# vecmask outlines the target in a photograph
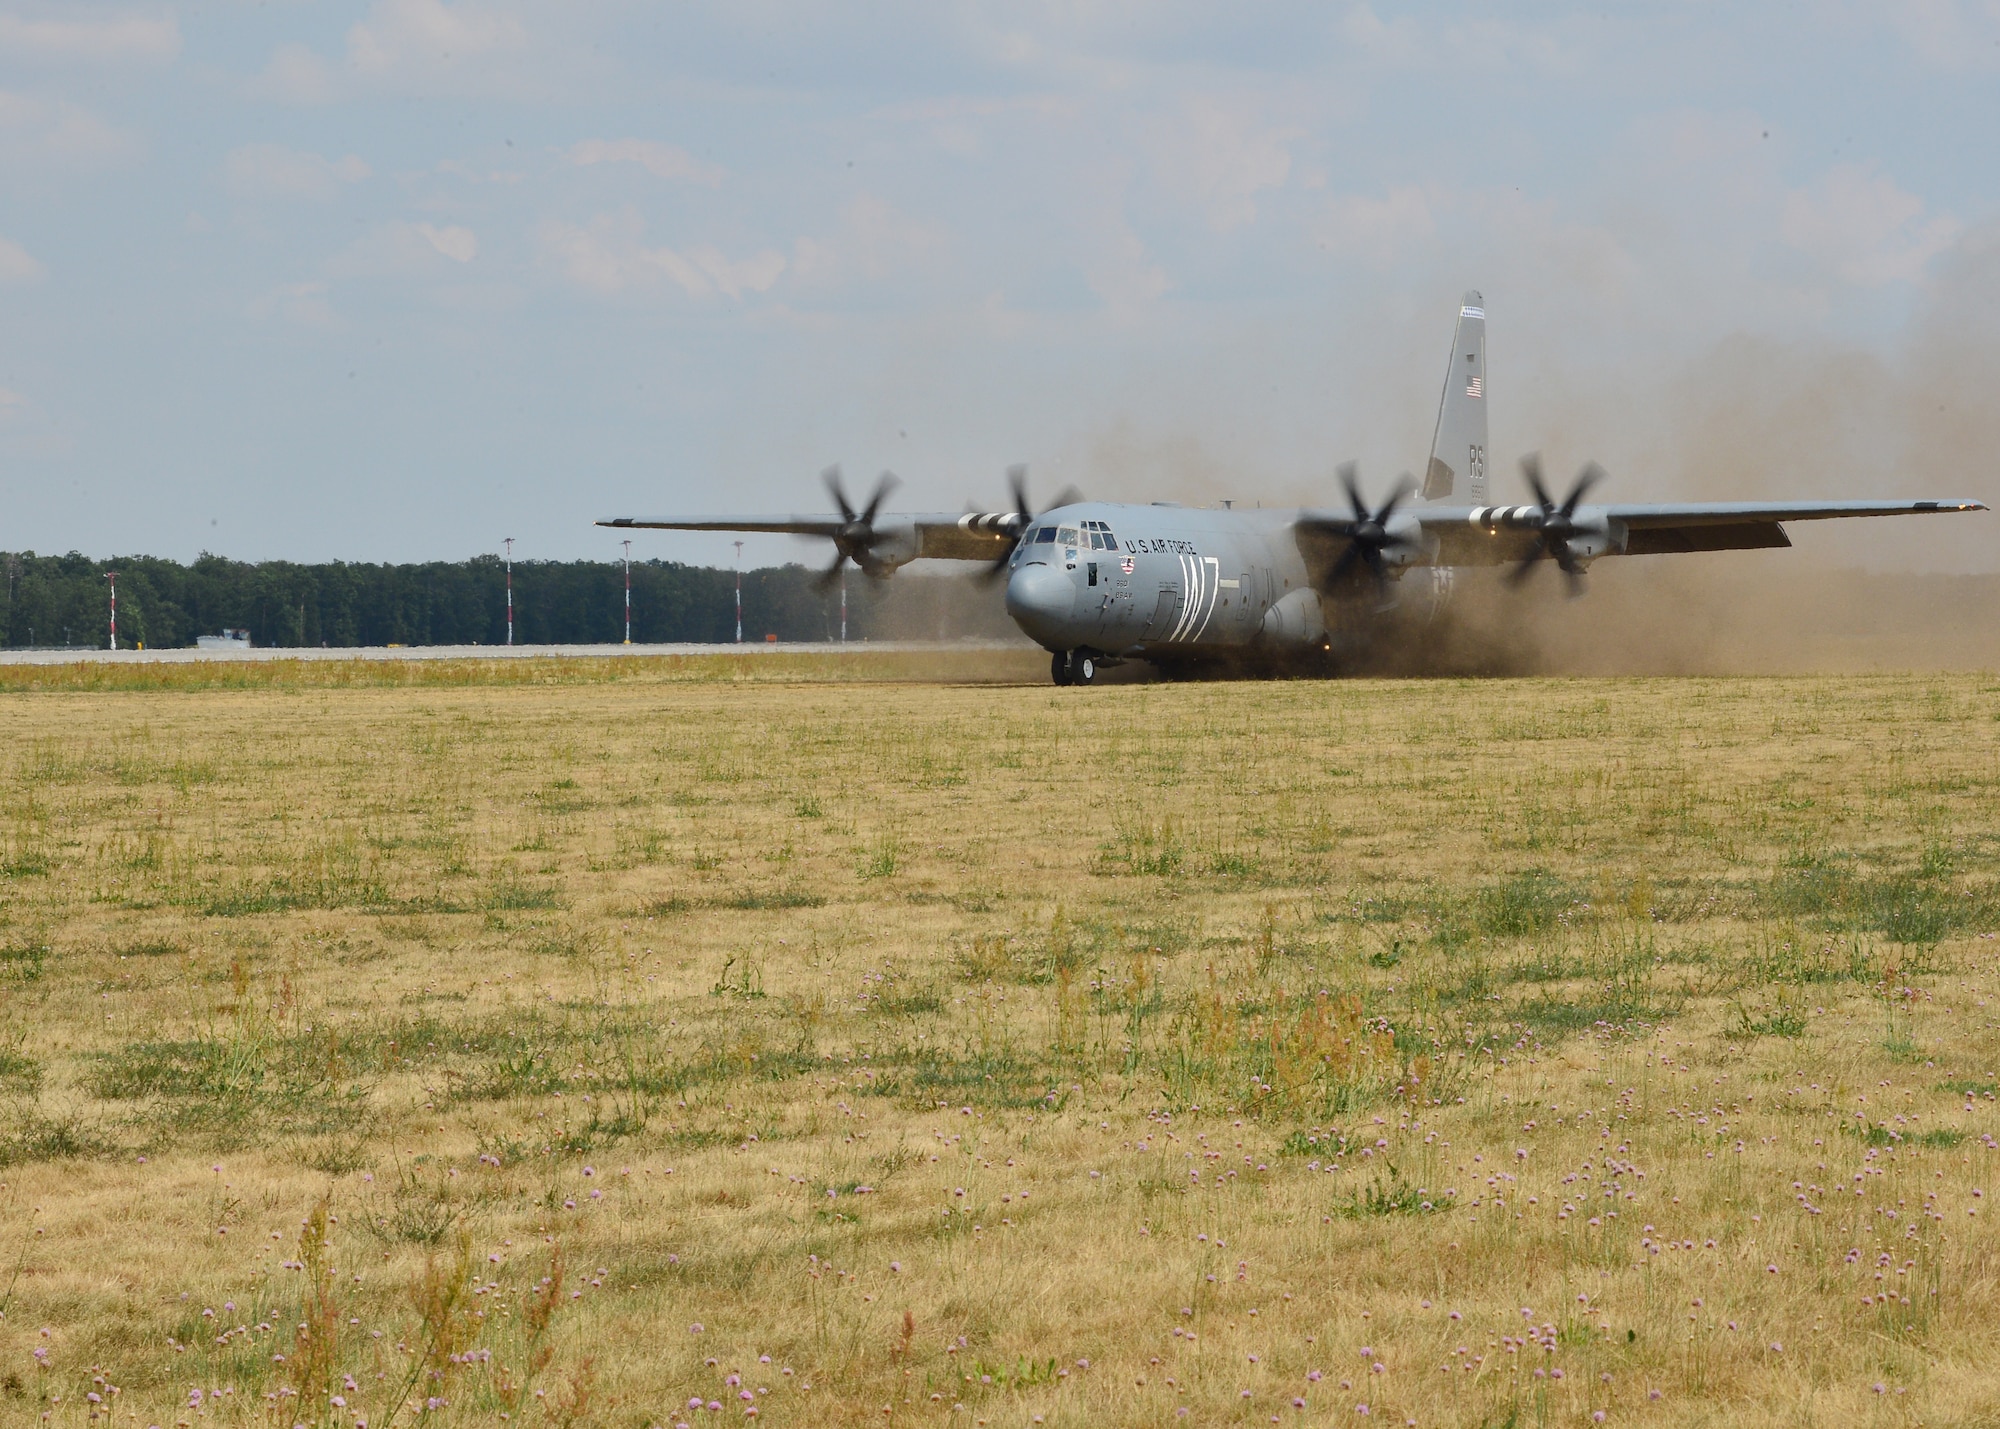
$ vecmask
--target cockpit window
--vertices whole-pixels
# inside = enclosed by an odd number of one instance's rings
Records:
[[[1068,546],[1078,545],[1078,534],[1076,528],[1061,528],[1059,535],[1059,543]]]
[[[1055,540],[1056,528],[1044,526],[1036,529],[1031,538],[1032,542],[1036,544],[1049,544]]]

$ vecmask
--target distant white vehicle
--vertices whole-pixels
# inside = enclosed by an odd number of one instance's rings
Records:
[[[246,629],[225,629],[218,635],[198,635],[196,642],[197,648],[210,651],[245,650],[251,648],[250,632]]]

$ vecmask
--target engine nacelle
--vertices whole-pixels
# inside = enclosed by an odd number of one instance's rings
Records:
[[[864,569],[877,576],[889,576],[897,569],[924,554],[922,538],[915,522],[890,518],[875,526],[875,535],[866,552],[866,559],[860,562]]]
[[[1384,565],[1391,574],[1398,575],[1409,568],[1433,562],[1441,542],[1434,533],[1426,533],[1418,517],[1408,511],[1395,514],[1384,528],[1390,539],[1380,552]]]
[[[1261,639],[1269,646],[1280,649],[1305,649],[1321,645],[1326,637],[1326,627],[1318,592],[1310,588],[1299,588],[1288,592],[1267,609],[1261,627]]]
[[[1622,523],[1603,521],[1594,525],[1579,519],[1574,532],[1564,543],[1571,558],[1583,567],[1602,555],[1622,553],[1626,547],[1627,531]]]

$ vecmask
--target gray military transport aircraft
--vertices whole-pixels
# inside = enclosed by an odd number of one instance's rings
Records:
[[[1597,504],[1582,500],[1604,473],[1586,464],[1561,500],[1552,498],[1534,455],[1520,463],[1532,502],[1496,505],[1488,489],[1484,301],[1473,291],[1459,310],[1429,462],[1420,487],[1407,473],[1378,506],[1365,501],[1351,462],[1337,469],[1349,509],[1236,509],[1088,502],[1068,491],[1039,514],[1029,504],[1023,467],[1009,469],[1015,509],[1005,512],[886,514],[879,508],[897,479],[885,472],[864,508],[850,506],[835,467],[824,474],[839,516],[618,518],[597,523],[609,527],[797,534],[830,539],[837,555],[821,579],[822,590],[838,582],[848,561],[877,579],[918,558],[987,562],[988,578],[1006,577],[1006,610],[1024,632],[1051,652],[1054,683],[1089,685],[1110,665],[1140,659],[1168,671],[1215,664],[1271,673],[1330,661],[1371,615],[1394,607],[1412,570],[1427,569],[1433,603],[1449,595],[1453,568],[1512,564],[1515,583],[1551,561],[1578,594],[1589,563],[1602,557],[1790,546],[1784,522],[1984,510],[1975,500],[1836,501]]]

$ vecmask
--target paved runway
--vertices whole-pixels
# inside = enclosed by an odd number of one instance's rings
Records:
[[[487,646],[481,645],[329,648],[322,647],[222,649],[181,648],[113,651],[83,648],[0,650],[0,664],[14,665],[88,663],[173,663],[290,660],[422,660],[560,658],[785,654],[941,653],[955,651],[1033,649],[1023,641],[969,640],[956,642],[850,642],[846,644],[769,642],[709,644],[607,644]]]

